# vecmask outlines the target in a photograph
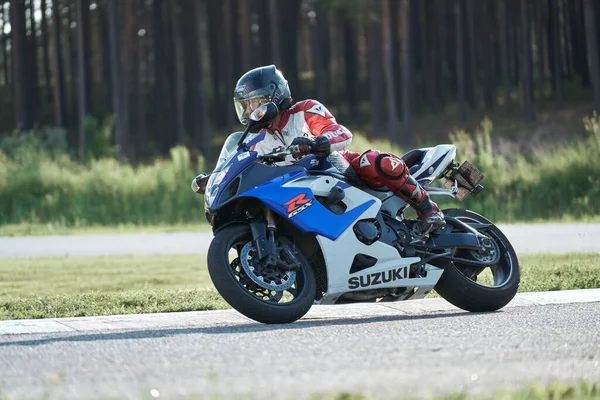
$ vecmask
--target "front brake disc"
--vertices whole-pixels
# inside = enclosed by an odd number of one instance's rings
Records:
[[[240,260],[243,268],[249,278],[258,285],[269,290],[278,291],[286,290],[292,287],[296,279],[296,272],[277,269],[273,273],[266,277],[258,271],[263,268],[261,268],[257,265],[258,261],[253,257],[257,252],[252,242],[248,242],[242,249],[240,256]]]

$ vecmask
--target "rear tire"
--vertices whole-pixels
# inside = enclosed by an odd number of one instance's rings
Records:
[[[447,216],[454,217],[466,223],[473,223],[492,224],[490,228],[480,231],[495,240],[500,250],[500,259],[497,264],[492,267],[494,274],[494,279],[501,278],[504,282],[499,282],[497,286],[492,287],[479,284],[464,273],[464,265],[454,262],[443,260],[433,261],[431,262],[445,269],[435,287],[436,292],[447,301],[459,308],[473,312],[488,312],[500,309],[510,302],[517,293],[520,282],[520,265],[513,247],[503,233],[486,218],[474,212],[461,209],[447,209],[442,212]]]
[[[283,237],[277,240],[292,246],[295,258],[300,262],[296,271],[296,292],[292,301],[285,303],[272,303],[258,296],[249,289],[236,273],[233,263],[229,261],[229,252],[232,247],[237,244],[238,248],[254,240],[249,226],[245,224],[236,224],[220,230],[213,239],[209,248],[207,261],[209,273],[213,283],[221,296],[236,310],[247,317],[259,322],[269,324],[290,323],[299,319],[307,313],[314,302],[316,291],[315,277],[311,266],[301,252]]]

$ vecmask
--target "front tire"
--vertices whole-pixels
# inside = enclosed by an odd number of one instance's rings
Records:
[[[282,244],[292,249],[297,266],[295,273],[295,281],[291,287],[280,291],[272,290],[263,286],[262,280],[253,280],[243,266],[240,258],[244,256],[256,265],[250,273],[261,270],[260,260],[252,260],[253,251],[248,251],[252,246],[253,237],[249,226],[245,224],[237,224],[221,229],[213,239],[209,248],[207,261],[209,274],[214,285],[221,296],[235,309],[242,314],[256,321],[267,324],[290,323],[296,321],[306,314],[314,302],[316,291],[315,277],[311,266],[304,256],[290,241],[284,238],[276,239]],[[232,249],[236,250],[238,257],[231,261],[229,253]],[[286,271],[273,271],[280,276],[286,277]],[[281,302],[281,300],[291,300],[288,302]],[[257,278],[257,274],[252,277]]]
[[[447,209],[442,212],[447,216],[454,217],[468,224],[492,224],[489,228],[479,232],[486,234],[497,244],[500,254],[500,258],[496,264],[490,267],[493,276],[494,286],[486,286],[477,282],[477,275],[469,266],[458,262],[442,260],[438,261],[440,267],[444,267],[444,271],[435,287],[436,292],[450,303],[462,309],[473,312],[488,312],[500,309],[510,302],[517,293],[520,282],[520,265],[513,247],[503,233],[486,218],[474,212],[461,209]],[[434,260],[431,264],[437,264]]]

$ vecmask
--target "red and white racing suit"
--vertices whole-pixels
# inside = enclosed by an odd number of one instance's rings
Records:
[[[376,150],[368,150],[362,154],[345,149],[352,142],[352,133],[345,127],[337,123],[335,118],[324,105],[314,100],[306,100],[295,103],[292,107],[281,112],[278,126],[262,130],[259,135],[265,132],[263,139],[250,148],[262,155],[271,152],[276,148],[281,146],[288,147],[295,138],[303,136],[310,138],[318,136],[325,136],[330,140],[332,153],[337,152],[348,161],[364,183],[372,187],[378,187],[385,186],[415,208],[419,217],[424,218],[439,212],[437,205],[431,201],[428,194],[409,173],[409,169],[401,158],[391,153],[382,153]],[[290,155],[286,160],[276,165],[292,165],[296,160]]]

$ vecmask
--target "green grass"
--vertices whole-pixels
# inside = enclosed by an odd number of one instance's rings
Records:
[[[471,395],[464,393],[455,393],[433,396],[432,400],[600,400],[600,383],[584,379],[574,382],[552,382],[545,384],[538,383],[527,385],[517,390],[507,390],[501,389],[493,391],[493,395]],[[385,397],[346,392],[318,393],[306,396],[299,396],[292,394],[280,396],[281,399],[290,400],[299,398],[311,400],[411,400],[416,398],[410,395],[404,396]],[[202,393],[204,394],[190,394],[179,398],[191,400],[196,399],[228,399],[233,397],[223,394]],[[144,389],[139,397],[145,399],[152,399],[149,389]],[[245,395],[236,395],[236,399],[247,399],[256,398],[254,394],[249,393]],[[0,400],[11,400],[16,399],[8,394],[3,394],[0,387]],[[54,384],[63,379],[60,375],[52,375],[49,381]],[[52,397],[50,390],[43,395],[35,398],[41,398],[46,399]]]
[[[176,224],[138,225],[129,224],[113,225],[76,226],[60,225],[50,223],[46,224],[34,224],[28,223],[0,225],[0,237],[21,236],[65,235],[115,234],[136,233],[161,233],[184,232],[210,232],[212,227],[205,222],[189,224],[184,223]]]
[[[434,399],[441,400],[600,400],[600,383],[591,381],[586,379],[582,379],[577,382],[552,382],[544,385],[540,384],[534,384],[528,385],[518,390],[495,390],[493,395],[471,395],[464,393],[455,393],[431,397]],[[372,396],[354,393],[345,393],[316,394],[308,398],[312,400],[369,400],[388,399],[392,400],[411,399],[416,398],[412,396],[384,397]]]
[[[216,292],[207,272],[205,255],[167,255],[163,256],[134,256],[43,258],[0,260],[0,319],[42,318],[160,312],[203,310],[230,308]],[[596,254],[569,254],[565,255],[528,255],[520,257],[522,268],[521,292],[596,288],[600,287],[600,256]]]
[[[205,166],[202,157],[194,157],[185,147],[172,148],[169,159],[156,159],[150,164],[133,166],[107,157],[78,162],[63,153],[52,153],[30,146],[25,143],[5,154],[0,151],[0,224],[10,226],[3,230],[5,235],[20,231],[18,226],[51,225],[61,227],[128,226],[144,226],[194,224],[204,222],[203,198],[190,191],[190,182],[196,174],[213,166]],[[458,147],[457,162],[469,160],[486,174],[482,184],[485,188],[477,197],[469,197],[463,202],[439,196],[440,206],[468,208],[480,213],[498,223],[547,220],[597,221],[600,217],[600,118],[595,114],[582,123],[580,134],[573,135],[568,143],[561,143],[541,149],[525,149],[519,154],[499,154],[492,144],[493,126],[489,119],[484,119],[474,134],[458,130],[451,133],[446,143],[454,143]],[[356,132],[351,149],[361,151],[371,148],[402,154],[403,150],[386,141],[370,141]]]
[[[0,224],[51,224],[61,226],[130,225],[188,224],[205,222],[203,198],[192,191],[190,185],[195,175],[203,169],[203,161],[201,157],[194,160],[189,151],[181,147],[171,149],[170,159],[157,159],[152,164],[135,166],[119,162],[112,158],[93,159],[84,164],[76,162],[65,155],[54,156],[25,146],[10,157],[0,152]]]

